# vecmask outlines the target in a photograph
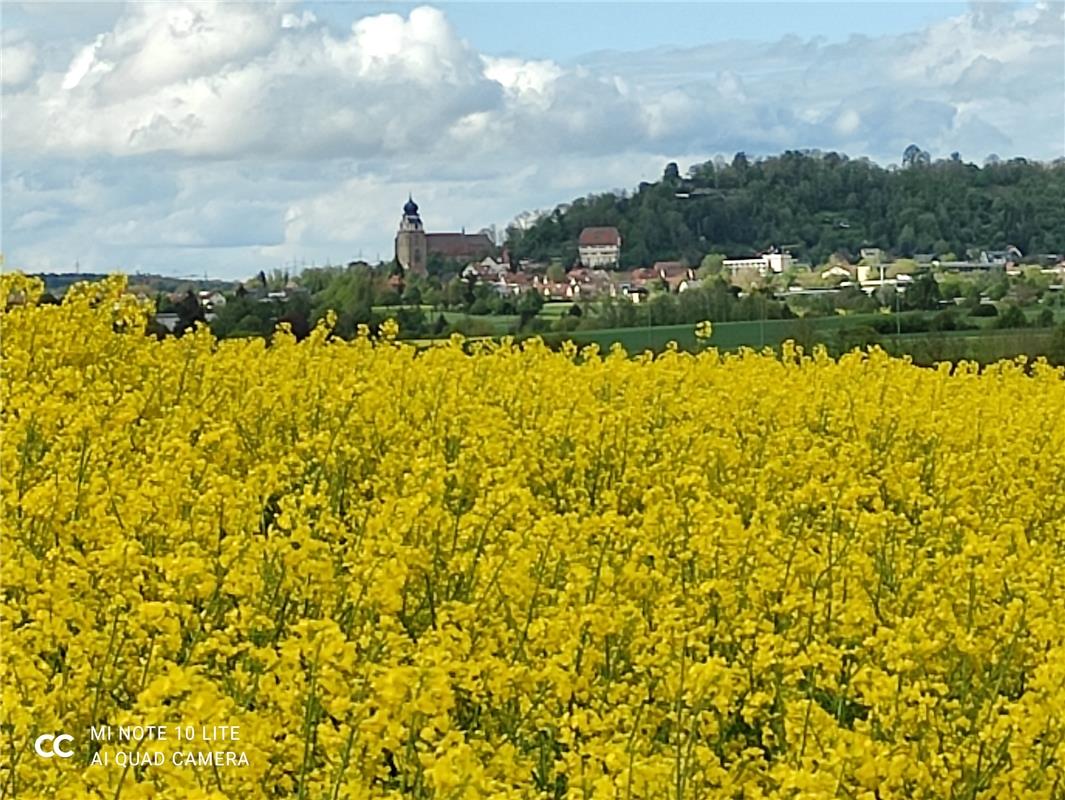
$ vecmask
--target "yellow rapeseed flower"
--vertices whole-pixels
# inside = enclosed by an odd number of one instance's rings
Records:
[[[542,341],[450,342],[420,351],[396,339],[392,323],[347,342],[331,337],[337,318],[328,314],[303,342],[283,330],[270,341],[216,341],[206,327],[162,342],[143,335],[148,309],[125,293],[122,278],[72,286],[61,305],[39,305],[41,282],[11,272],[0,277],[0,473],[2,529],[0,623],[0,796],[32,798],[580,798],[1060,798],[1065,712],[1065,486],[1065,371],[1035,360],[924,369],[875,349],[834,358],[787,343],[779,353],[646,353],[548,348]],[[127,769],[89,764],[88,727],[145,724],[239,726],[247,766],[162,765]],[[27,749],[43,731],[72,731],[80,737],[72,759],[40,759]],[[706,321],[695,328],[704,343],[713,331]]]

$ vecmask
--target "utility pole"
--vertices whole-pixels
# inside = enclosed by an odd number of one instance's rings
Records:
[[[765,345],[764,328],[766,316],[766,301],[764,293],[760,292],[761,305],[760,334],[760,349],[764,349]]]
[[[647,294],[648,299],[646,304],[647,308],[647,312],[646,316],[647,320],[647,348],[651,350],[652,344],[652,337],[651,332],[652,324],[651,320],[650,293]]]
[[[896,279],[895,289],[896,311],[896,351],[895,355],[899,355],[899,341],[901,334],[900,303],[901,290]]]

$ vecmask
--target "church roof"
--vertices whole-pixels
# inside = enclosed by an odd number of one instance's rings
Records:
[[[414,216],[418,214],[418,206],[409,195],[408,200],[404,205],[403,209],[405,216]]]
[[[495,251],[495,246],[490,237],[484,233],[473,234],[457,233],[428,233],[426,237],[426,247],[428,253],[434,253],[447,258],[475,258],[490,254]]]

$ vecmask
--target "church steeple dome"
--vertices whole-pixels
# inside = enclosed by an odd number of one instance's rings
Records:
[[[408,199],[403,207],[403,215],[400,220],[396,238],[395,260],[404,270],[423,275],[427,274],[427,257],[428,253],[427,236],[423,228],[423,224],[418,214],[418,205],[413,200],[412,196],[408,195]]]

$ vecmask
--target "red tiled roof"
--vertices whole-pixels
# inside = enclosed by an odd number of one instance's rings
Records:
[[[426,237],[427,254],[437,254],[446,258],[475,258],[490,255],[495,251],[495,246],[489,237],[482,233],[475,234],[453,233],[428,233]]]
[[[656,272],[663,275],[668,276],[684,274],[687,272],[688,268],[678,261],[659,261],[654,264],[652,269]]]
[[[621,238],[617,228],[612,227],[589,227],[582,230],[579,237],[579,246],[598,246],[613,245],[620,246],[621,242]]]
[[[553,297],[565,297],[568,284],[564,283],[548,282],[543,285],[542,292],[547,295]]]
[[[592,285],[601,285],[610,283],[611,279],[611,275],[604,270],[588,269],[577,276],[577,280],[582,283]]]

